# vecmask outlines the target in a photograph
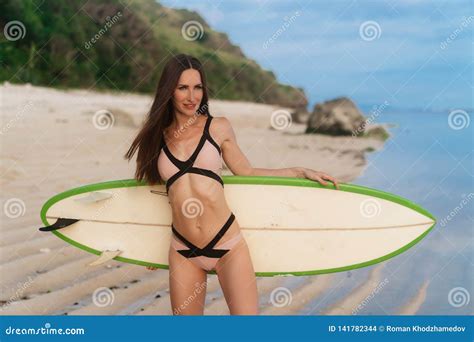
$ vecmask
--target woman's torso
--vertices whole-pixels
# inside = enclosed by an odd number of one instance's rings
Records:
[[[217,135],[212,133],[212,117],[200,116],[201,123],[194,128],[193,132],[189,132],[187,136],[183,133],[177,139],[167,128],[158,159],[158,165],[160,176],[168,183],[172,182],[168,190],[169,201],[172,209],[172,222],[179,232],[196,245],[202,247],[212,239],[227,219],[231,212],[225,200],[223,185],[217,179],[221,179],[222,169],[222,161],[220,148],[221,142]],[[234,234],[233,230],[238,230],[237,225],[232,225],[222,242]],[[180,170],[191,168],[201,169],[179,175]]]

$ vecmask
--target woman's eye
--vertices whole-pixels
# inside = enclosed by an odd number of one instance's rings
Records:
[[[186,86],[182,86],[177,88],[180,90],[183,90],[188,88]],[[203,86],[197,86],[194,88],[203,89]]]

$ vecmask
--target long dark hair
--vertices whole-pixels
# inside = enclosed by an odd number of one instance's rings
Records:
[[[200,74],[201,80],[203,87],[203,96],[199,107],[196,113],[210,115],[208,108],[208,92],[205,75],[201,64],[197,58],[184,54],[180,54],[172,57],[165,65],[158,83],[154,100],[150,110],[142,127],[124,157],[129,161],[138,149],[137,160],[137,167],[135,173],[135,179],[139,181],[144,180],[151,185],[164,183],[159,174],[157,162],[162,144],[163,134],[164,129],[172,123],[174,114],[173,97],[176,86],[183,71],[189,69],[196,69]]]

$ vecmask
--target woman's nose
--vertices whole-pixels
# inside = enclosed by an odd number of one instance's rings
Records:
[[[190,90],[188,94],[188,99],[186,99],[190,102],[194,102],[195,98],[195,95],[193,90]]]

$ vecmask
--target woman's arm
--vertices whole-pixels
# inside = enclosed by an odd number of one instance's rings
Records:
[[[220,137],[222,154],[225,162],[234,175],[253,176],[277,176],[288,177],[305,178],[317,181],[326,187],[327,183],[325,180],[333,182],[336,188],[339,189],[337,180],[333,177],[323,172],[317,171],[302,167],[296,167],[275,169],[257,168],[253,168],[249,161],[240,149],[237,143],[235,134],[229,120],[224,117],[220,117],[218,121],[218,130]]]

